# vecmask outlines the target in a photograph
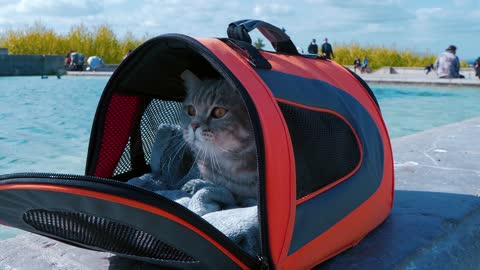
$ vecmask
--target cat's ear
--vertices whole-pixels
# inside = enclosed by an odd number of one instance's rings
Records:
[[[195,74],[190,71],[191,70],[186,69],[180,76],[184,81],[185,86],[187,90],[193,90],[198,89],[199,86],[202,82]]]

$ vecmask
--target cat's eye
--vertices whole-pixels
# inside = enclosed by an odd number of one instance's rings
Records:
[[[196,114],[196,110],[194,106],[190,105],[187,106],[187,111],[188,115],[193,116],[197,115]]]
[[[224,117],[227,112],[228,111],[224,108],[220,107],[216,107],[212,110],[211,114],[213,118],[217,118],[218,119]]]

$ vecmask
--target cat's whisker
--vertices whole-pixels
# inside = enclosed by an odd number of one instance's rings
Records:
[[[211,168],[212,173],[215,174],[215,170],[216,172],[213,160],[212,153],[210,150],[208,154],[209,156],[209,161]]]
[[[172,147],[177,150],[174,150],[176,154],[178,152],[186,145],[186,143],[185,141],[181,141]],[[161,170],[162,172],[165,168],[166,165],[167,167],[167,171],[171,170],[170,169],[171,162],[174,157],[170,156],[168,162],[164,162],[162,165]]]
[[[168,169],[172,168],[171,167],[171,162],[175,160],[178,154],[179,155],[182,149],[184,151],[182,152],[183,154],[185,150],[186,142],[183,142],[179,144],[178,148],[174,154],[174,155],[170,157],[168,164]]]
[[[201,151],[198,151],[195,156],[195,158],[190,169],[189,170],[186,175],[189,175],[194,167],[197,166],[198,156],[199,158],[200,152]]]
[[[218,171],[220,171],[220,167],[218,165],[217,160],[217,156],[215,152],[212,152],[211,155],[211,159],[213,166],[213,168],[217,170]]]
[[[211,159],[213,167],[213,168],[215,171],[220,172],[220,167],[218,165],[216,157],[216,153],[212,152],[211,155]]]
[[[183,141],[178,147],[178,148],[174,154],[172,158],[174,160],[176,157],[180,152],[182,149],[184,152],[185,148],[185,147],[187,143],[188,142]]]
[[[218,171],[221,171],[221,169],[218,159],[216,152],[213,156],[214,158],[214,162],[216,165]]]
[[[181,134],[176,134],[165,138],[165,140],[169,140],[177,138],[183,136],[183,133],[179,133]]]
[[[234,151],[228,150],[221,147],[222,146],[217,145],[217,148],[222,151],[228,153],[237,153]]]

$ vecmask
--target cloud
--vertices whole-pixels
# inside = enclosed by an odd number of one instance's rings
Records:
[[[283,3],[274,3],[272,4],[255,4],[253,11],[254,15],[257,16],[279,16],[292,15],[294,14],[293,10],[290,5]]]
[[[16,11],[22,14],[26,14],[44,16],[57,16],[74,17],[98,14],[103,11],[103,1],[91,0],[76,1],[64,0],[21,0],[16,6]]]
[[[116,5],[124,4],[128,3],[128,0],[103,0],[103,2],[105,6]]]
[[[312,38],[321,39],[327,35],[332,43],[356,41],[362,44],[393,45],[409,48],[428,48],[436,52],[444,49],[445,45],[450,43],[457,44],[460,48],[477,45],[479,40],[474,33],[480,32],[480,12],[478,0],[429,1],[397,0],[295,0],[228,0],[79,0],[0,0],[0,29],[21,28],[27,24],[40,20],[48,26],[62,33],[68,32],[70,26],[82,23],[88,27],[108,23],[120,37],[128,31],[140,37],[147,33],[152,36],[168,33],[181,33],[197,37],[214,36],[225,36],[228,23],[241,19],[261,19],[279,27],[284,27],[298,47],[306,47]],[[477,53],[479,49],[472,49],[471,54]]]

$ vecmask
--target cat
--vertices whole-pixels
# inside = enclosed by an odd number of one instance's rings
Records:
[[[181,74],[186,92],[186,96],[183,102],[183,108],[180,119],[184,139],[195,155],[196,163],[203,179],[222,186],[230,190],[237,199],[256,198],[258,189],[257,180],[258,176],[255,140],[253,129],[247,110],[242,98],[224,79],[217,79],[201,80],[188,69]]]

